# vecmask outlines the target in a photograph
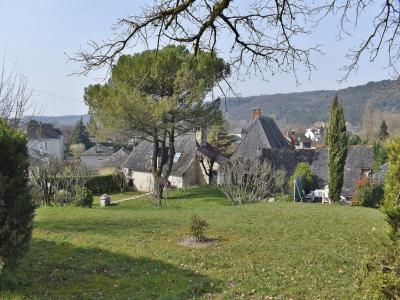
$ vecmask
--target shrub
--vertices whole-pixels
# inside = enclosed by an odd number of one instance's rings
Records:
[[[107,193],[119,191],[119,186],[115,183],[113,179],[113,175],[102,175],[100,176],[96,176],[89,178],[85,186],[87,188],[93,192],[93,194],[98,194],[96,195]]]
[[[192,237],[197,241],[203,241],[206,239],[205,235],[205,231],[208,226],[209,226],[207,222],[199,217],[195,214],[196,215],[193,215],[191,219],[191,223],[190,232]]]
[[[65,190],[60,189],[54,193],[54,203],[57,205],[69,205],[71,202],[72,201],[70,193],[69,193]]]
[[[400,137],[390,139],[386,146],[388,157],[388,169],[385,178],[384,186],[385,194],[385,199],[384,204],[385,208],[391,208],[400,206]]]
[[[288,184],[292,195],[293,193],[293,183],[296,177],[303,177],[304,179],[304,188],[306,193],[308,193],[313,189],[314,185],[314,174],[311,169],[311,166],[306,163],[302,162],[297,164],[296,168],[293,174],[290,178]]]
[[[378,208],[382,204],[383,200],[384,193],[383,186],[365,178],[362,178],[357,182],[356,187],[356,191],[353,197],[353,205],[355,205],[374,208]]]
[[[279,202],[293,202],[293,198],[289,195],[287,194],[279,193],[274,195],[275,200]]]
[[[390,235],[392,240],[397,241],[399,240],[400,236],[400,207],[395,207],[397,208],[389,208],[385,210],[385,211],[387,215],[386,219],[389,224],[390,224],[391,228],[391,233]]]
[[[265,199],[276,193],[284,192],[285,190],[287,178],[286,177],[286,172],[282,170],[275,170],[268,161],[236,159],[231,161],[220,168],[220,182],[218,185],[219,189],[222,191],[232,204],[258,203],[265,201]]]
[[[80,186],[76,186],[74,192],[74,203],[76,206],[87,207],[92,207],[93,201],[93,197],[92,193],[88,188]]]
[[[12,267],[23,255],[27,251],[31,237],[32,228],[32,224],[34,216],[34,206],[29,193],[28,180],[28,171],[29,165],[26,139],[22,132],[18,130],[13,130],[8,126],[6,122],[0,120],[0,219],[0,274],[2,269]]]

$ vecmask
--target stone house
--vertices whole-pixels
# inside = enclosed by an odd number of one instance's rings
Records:
[[[200,152],[203,158],[211,159],[213,155],[217,156],[217,161],[216,166],[225,159],[219,153],[205,142],[205,130],[197,130],[196,133],[186,133],[175,138],[175,154],[173,166],[169,180],[172,186],[179,188],[204,185],[208,183],[208,177],[205,173],[200,162]],[[152,162],[153,158],[153,145],[150,141],[143,140],[134,148],[128,158],[122,163],[121,168],[133,188],[140,191],[150,192],[153,187]]]
[[[288,177],[292,175],[298,163],[305,162],[309,164],[315,175],[315,182],[318,188],[324,187],[328,182],[328,148],[308,149],[291,149],[272,118],[264,116],[253,111],[253,123],[250,128],[248,136],[244,137],[236,152],[232,155],[231,159],[258,159],[261,161],[268,161],[276,169],[281,169],[287,172]],[[356,182],[363,176],[372,177],[373,151],[372,146],[349,146],[344,171],[344,182],[342,191],[342,195],[349,198],[354,192]]]
[[[129,156],[131,152],[122,146],[120,149],[112,154],[108,158],[104,159],[98,170],[99,174],[103,175],[107,175],[112,174],[116,171],[121,171],[120,167],[128,157]]]
[[[106,160],[114,153],[114,149],[110,147],[105,146],[101,144],[97,144],[92,147],[82,153],[81,152],[80,158],[82,163],[83,163],[88,167],[94,170],[100,170]]]
[[[249,159],[261,156],[268,149],[289,149],[290,145],[279,129],[274,120],[270,117],[261,114],[261,110],[259,108],[255,108],[252,115],[253,121],[246,135],[242,138],[241,142],[231,157],[232,160],[240,157]]]
[[[27,145],[28,149],[32,155],[32,158],[36,157],[37,158],[48,155],[60,159],[64,159],[64,139],[62,134],[60,130],[56,128],[51,124],[47,123],[43,123],[35,121],[30,121],[27,125],[26,132],[28,143]]]

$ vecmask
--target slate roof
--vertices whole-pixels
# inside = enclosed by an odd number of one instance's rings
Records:
[[[28,153],[29,159],[31,163],[37,161],[41,161],[49,157],[49,155],[45,153],[39,153],[41,152],[33,148],[28,148]]]
[[[244,157],[248,158],[258,156],[259,152],[263,149],[289,149],[289,145],[288,142],[281,132],[273,119],[273,118],[263,115],[255,120],[252,124],[248,132],[244,137],[241,142],[232,156],[235,158]]]
[[[373,151],[372,146],[349,146],[348,149],[348,153],[345,164],[344,173],[344,181],[342,191],[342,193],[344,196],[353,194],[355,190],[355,184],[360,178],[362,174],[362,170],[372,170],[373,166]],[[328,183],[328,152],[327,147],[316,151],[313,160],[311,167],[318,179],[318,185],[321,187]]]
[[[175,152],[181,154],[177,162],[174,162],[171,174],[177,176],[182,176],[190,165],[194,158],[196,160],[197,147],[195,135],[194,133],[189,133],[176,137],[175,142]],[[153,153],[153,144],[149,142],[144,140],[136,146],[134,148],[129,156],[121,166],[123,168],[128,168],[134,171],[151,172],[152,170],[152,165],[151,165]]]
[[[122,164],[123,164],[130,154],[130,153],[131,152],[123,147],[116,152],[111,155],[111,156],[104,160],[103,165],[103,167],[118,167]]]
[[[209,159],[215,159],[215,162],[222,164],[228,161],[228,158],[223,155],[222,153],[212,146],[208,144],[204,146],[197,144],[197,151],[201,154],[205,156]]]
[[[26,132],[28,139],[58,139],[62,137],[62,133],[59,129],[55,128],[54,128],[52,124],[47,123],[29,122],[27,126]]]
[[[382,165],[377,172],[373,175],[373,179],[380,183],[380,184],[384,182],[384,179],[388,169],[388,163],[386,163]]]
[[[82,153],[81,156],[105,156],[110,155],[114,153],[114,149],[103,145],[101,144],[97,144]]]

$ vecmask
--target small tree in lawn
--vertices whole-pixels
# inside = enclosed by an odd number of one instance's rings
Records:
[[[333,100],[330,112],[327,136],[327,144],[329,151],[328,171],[329,177],[329,198],[334,201],[339,201],[343,184],[344,172],[344,168],[347,155],[348,136],[347,135],[344,114],[343,109],[336,95]]]
[[[0,158],[0,274],[3,267],[7,268],[13,266],[20,257],[27,251],[31,237],[32,225],[34,214],[34,207],[29,193],[28,182],[28,172],[29,164],[27,150],[27,142],[23,133],[18,130],[12,130],[5,121],[0,120],[0,147],[1,151]]]

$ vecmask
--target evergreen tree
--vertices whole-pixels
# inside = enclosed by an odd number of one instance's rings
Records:
[[[227,127],[227,123],[226,119],[222,117],[222,118],[217,120],[211,127],[208,133],[207,138],[207,142],[212,146],[220,151],[224,155],[229,157],[234,151],[236,147],[235,141],[236,143],[237,138],[229,133]]]
[[[71,145],[74,144],[81,144],[85,145],[85,149],[88,149],[92,144],[89,138],[89,134],[86,127],[83,122],[82,117],[77,123],[72,133],[71,141]]]
[[[12,267],[21,256],[27,251],[31,237],[32,225],[34,214],[34,206],[29,193],[28,182],[28,170],[29,166],[27,150],[27,142],[23,133],[18,130],[12,130],[8,124],[4,121],[0,120],[0,217],[0,274],[2,268]]]
[[[385,140],[389,137],[388,128],[386,123],[385,120],[383,120],[380,126],[379,133],[378,137],[380,141],[384,141]]]
[[[121,56],[112,68],[111,80],[103,85],[92,85],[85,89],[85,100],[89,107],[89,113],[95,124],[96,131],[105,133],[109,135],[116,134],[134,135],[142,137],[153,144],[153,155],[152,164],[154,205],[161,206],[164,187],[167,183],[173,166],[175,153],[175,138],[184,133],[192,131],[194,127],[207,125],[218,113],[219,107],[216,102],[204,102],[204,98],[214,87],[221,80],[230,73],[229,66],[214,54],[200,51],[196,56],[184,47],[180,46],[169,46],[162,49],[145,51],[131,56],[127,55]]]
[[[396,208],[400,209],[400,136],[395,138],[391,138],[386,145],[389,163],[387,172],[385,176],[384,191],[385,198],[384,202],[384,206],[388,209],[392,208]],[[399,225],[400,227],[400,220]]]
[[[343,109],[336,95],[333,100],[330,112],[329,122],[327,136],[327,144],[329,151],[328,171],[329,177],[329,198],[334,201],[339,201],[343,184],[344,172],[344,168],[347,155],[348,140]]]

